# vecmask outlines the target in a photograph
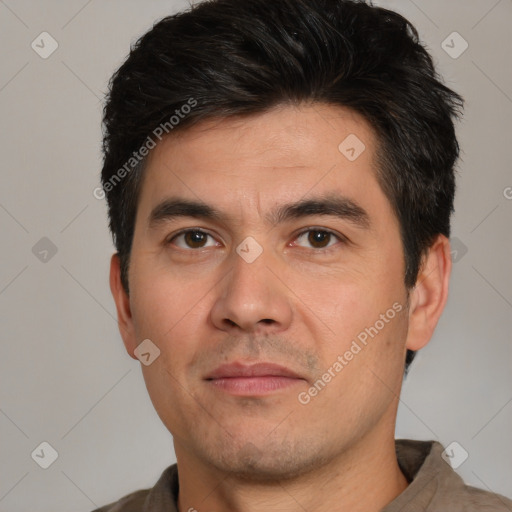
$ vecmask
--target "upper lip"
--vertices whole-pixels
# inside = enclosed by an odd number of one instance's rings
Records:
[[[224,378],[249,377],[278,376],[301,379],[302,377],[293,371],[285,367],[273,363],[263,362],[252,364],[246,364],[238,362],[227,364],[223,364],[210,373],[204,379],[209,380]]]

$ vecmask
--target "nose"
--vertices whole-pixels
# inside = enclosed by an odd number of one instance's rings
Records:
[[[235,252],[232,256],[232,265],[231,270],[221,282],[218,296],[215,301],[211,311],[211,320],[218,329],[232,333],[240,332],[255,334],[282,332],[289,327],[292,319],[292,310],[289,293],[285,285],[276,276],[277,270],[271,271],[272,263],[265,255],[265,250],[254,262],[248,263]]]

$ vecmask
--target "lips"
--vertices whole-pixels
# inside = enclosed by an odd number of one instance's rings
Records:
[[[305,379],[291,370],[285,367],[271,363],[258,363],[249,365],[238,362],[222,365],[208,375],[205,380],[215,388],[231,395],[251,397],[263,396],[287,389],[305,381]]]
[[[215,370],[206,377],[206,380],[212,380],[224,378],[240,378],[263,377],[273,376],[299,379],[303,378],[291,370],[285,367],[271,363],[257,363],[250,365],[245,365],[241,363],[232,363],[230,364],[222,365]]]

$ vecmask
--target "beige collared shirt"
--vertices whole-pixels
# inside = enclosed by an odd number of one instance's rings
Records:
[[[386,512],[512,512],[512,500],[496,494],[464,485],[463,481],[442,458],[443,447],[438,442],[428,441],[396,440],[397,458],[401,469],[410,484],[403,492],[381,511]],[[94,512],[177,512],[177,500],[179,487],[177,465],[175,464],[165,470],[156,484],[152,489],[135,492],[110,505],[100,508]]]

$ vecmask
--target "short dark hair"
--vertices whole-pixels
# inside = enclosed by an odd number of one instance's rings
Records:
[[[348,0],[212,0],[200,3],[188,10],[163,19],[134,44],[127,59],[112,77],[104,113],[104,125],[102,182],[108,202],[111,232],[121,261],[121,278],[125,290],[129,292],[128,269],[144,160],[136,152],[150,140],[154,143],[155,131],[160,125],[170,134],[207,119],[258,114],[284,104],[325,103],[349,108],[363,116],[374,130],[377,138],[377,179],[399,220],[405,260],[405,284],[408,290],[415,285],[422,258],[438,234],[449,235],[455,187],[454,168],[459,152],[453,121],[461,114],[463,99],[442,83],[429,54],[420,42],[416,29],[399,14],[364,1]]]

